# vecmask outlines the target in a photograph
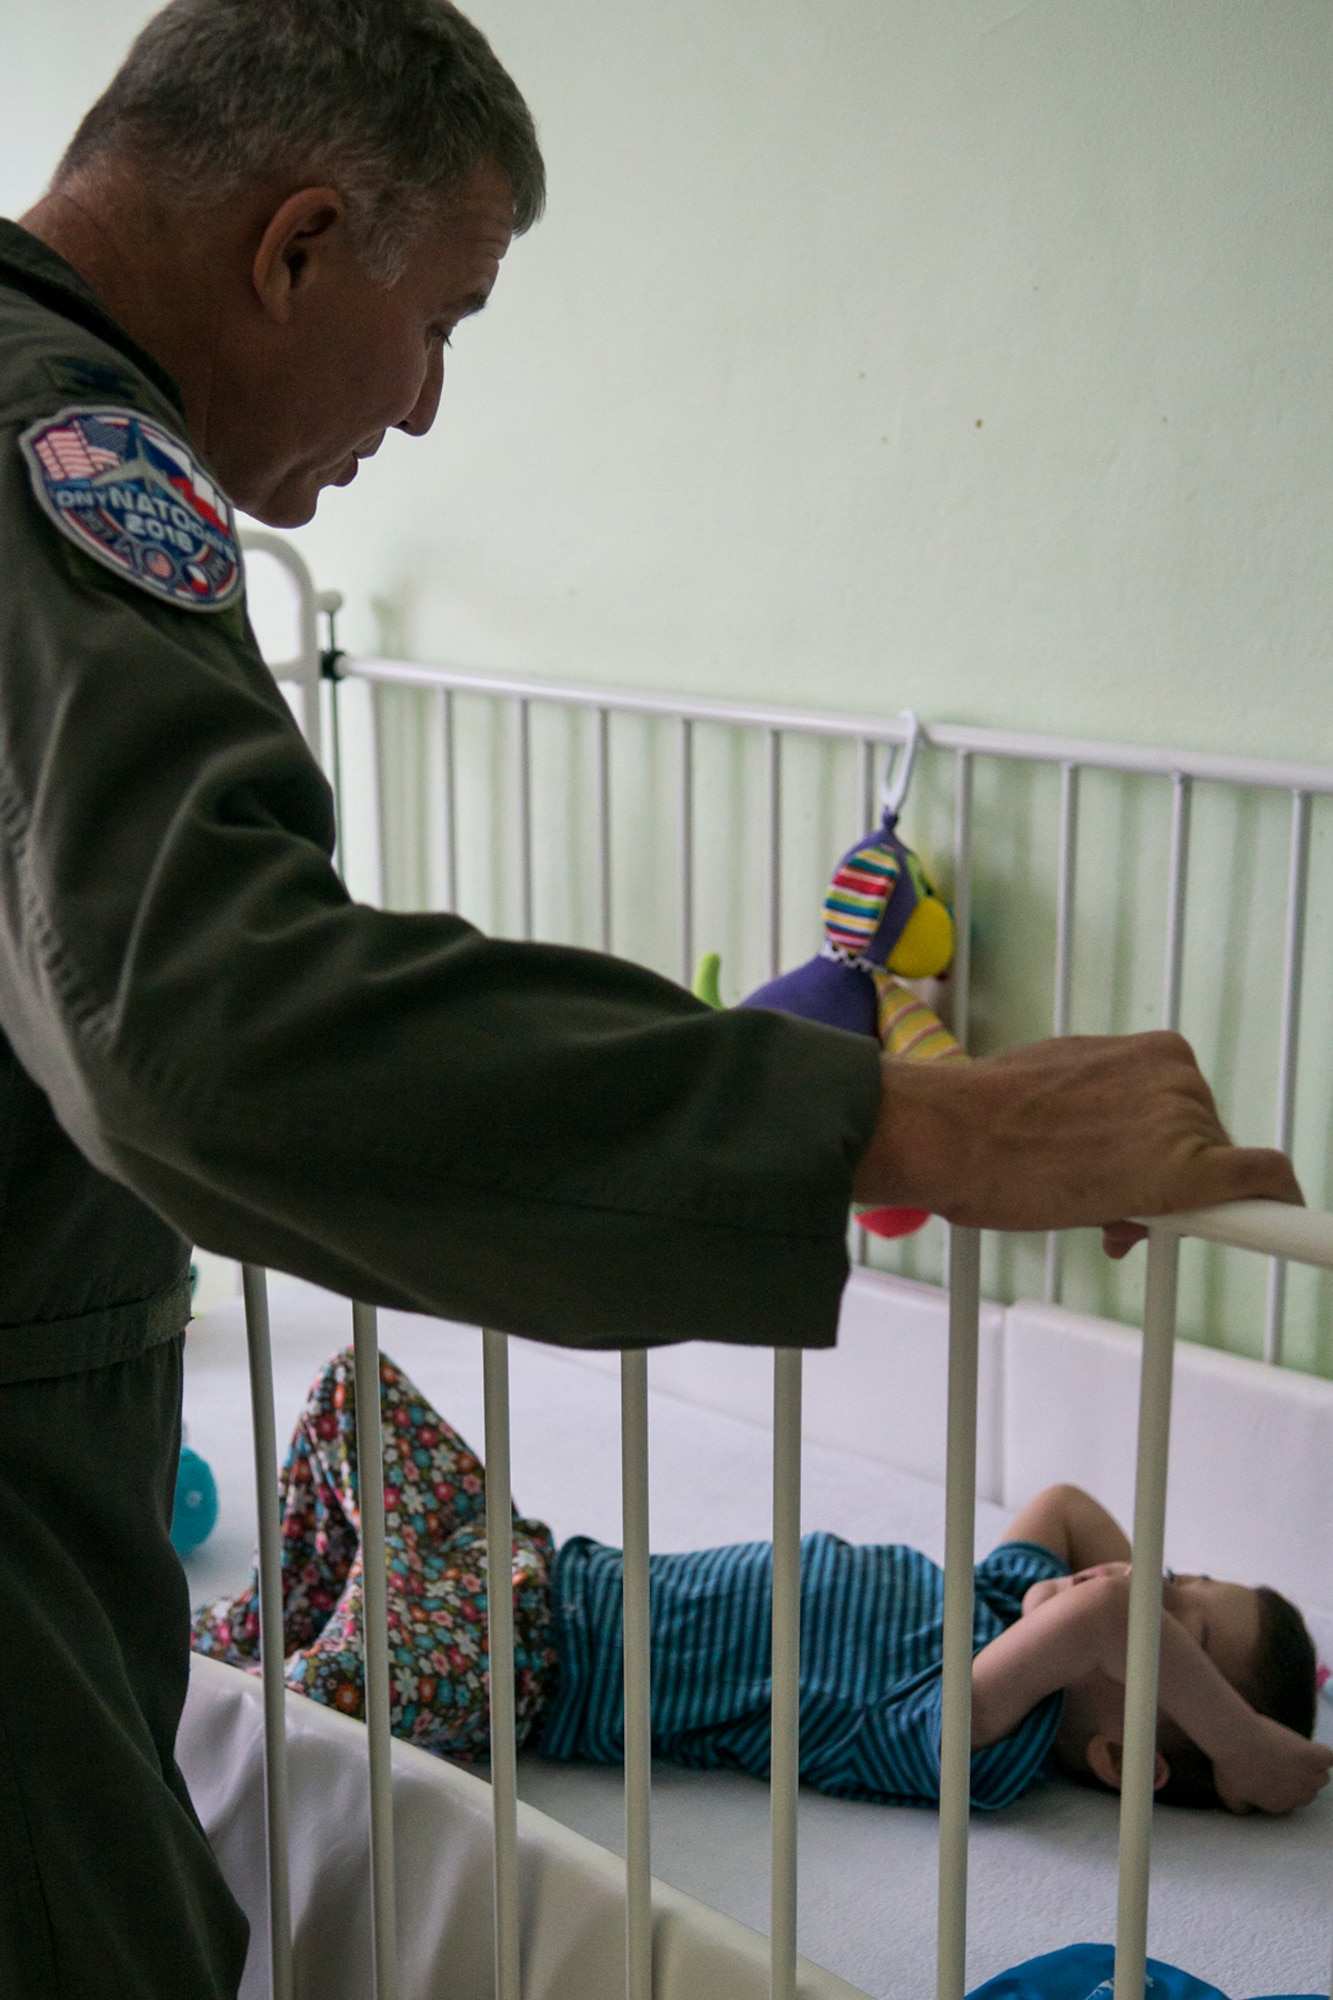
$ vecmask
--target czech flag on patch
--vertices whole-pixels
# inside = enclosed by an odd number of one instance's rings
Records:
[[[38,503],[67,538],[113,573],[180,609],[209,611],[225,608],[243,593],[243,574],[230,503],[179,440],[143,414],[122,408],[71,407],[30,427],[19,439]]]

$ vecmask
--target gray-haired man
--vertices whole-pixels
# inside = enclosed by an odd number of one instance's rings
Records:
[[[481,37],[443,0],[176,0],[147,27],[24,228],[0,224],[0,1225],[0,1985],[13,2000],[210,2000],[236,1991],[245,1925],[218,1876],[171,1759],[186,1670],[186,1586],[166,1540],[177,1436],[187,1242],[280,1267],[365,1298],[588,1345],[698,1337],[818,1346],[834,1338],[848,1197],[915,1203],[1003,1228],[1097,1221],[1243,1194],[1297,1195],[1283,1159],[1230,1149],[1185,1044],[1170,1036],[1042,1046],[956,1069],[882,1068],[870,1043],[762,1011],[713,1014],[649,972],[588,953],[488,941],[454,918],[394,916],[351,904],[331,868],[331,801],[248,634],[230,501],[279,526],[308,520],[323,485],[348,482],[391,427],[424,434],[434,418],[450,331],[485,302],[510,240],[541,211],[543,172],[527,109]]]

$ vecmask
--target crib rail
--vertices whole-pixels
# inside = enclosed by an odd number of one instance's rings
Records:
[[[1333,1270],[1333,1216],[1265,1202],[1243,1202],[1151,1222],[1145,1295],[1128,1644],[1114,2000],[1144,2000],[1161,1596],[1179,1245],[1188,1236]],[[951,1231],[943,1699],[940,1780],[937,2000],[962,2000],[966,1987],[971,1688],[980,1236],[973,1229]],[[774,1356],[771,1992],[774,2000],[797,2000],[797,1792],[799,1761],[801,1355],[781,1349]],[[622,1454],[625,1594],[626,2000],[653,2000],[650,1810],[648,1421],[646,1355],[631,1350],[622,1357]],[[521,2000],[517,1817],[507,1336],[484,1333],[488,1576],[505,1582],[489,1594],[496,2000]],[[356,1304],[353,1311],[366,1616],[366,1665],[375,2000],[397,2000],[391,1757],[378,1347],[374,1309]],[[281,1628],[281,1577],[276,1500],[278,1481],[268,1314],[262,1272],[247,1271],[245,1290],[260,1503],[261,1652],[264,1681],[271,1991],[285,2000],[293,1994],[281,1654],[267,1639]]]
[[[922,742],[951,755],[954,767],[953,888],[956,945],[947,998],[955,1033],[966,1046],[972,1013],[973,794],[979,759],[1060,768],[1060,794],[1051,1033],[1072,1032],[1082,777],[1090,771],[1159,778],[1170,785],[1170,833],[1165,885],[1159,1025],[1181,1028],[1197,784],[1208,783],[1288,794],[1290,807],[1280,1002],[1272,1009],[1274,1086],[1271,1115],[1273,1144],[1289,1152],[1295,1131],[1308,922],[1313,800],[1333,796],[1333,770],[1325,767],[932,723],[921,729]],[[613,949],[610,724],[616,714],[654,717],[674,723],[678,737],[676,975],[688,985],[696,958],[696,724],[711,723],[762,735],[765,767],[764,953],[766,978],[783,969],[782,885],[784,803],[783,743],[787,738],[852,739],[860,746],[865,820],[876,812],[876,762],[908,739],[909,721],[572,685],[362,656],[344,656],[338,672],[375,685],[432,689],[441,703],[440,744],[449,908],[457,904],[457,785],[453,759],[453,700],[470,693],[509,703],[514,708],[521,935],[534,936],[531,712],[534,704],[595,712],[597,723],[597,795],[598,945]],[[1270,1264],[1263,1318],[1263,1358],[1272,1365],[1282,1360],[1288,1282],[1284,1260]],[[1061,1297],[1065,1238],[1052,1232],[1046,1247],[1045,1295],[1052,1303]],[[858,1254],[869,1256],[869,1238],[860,1233]]]
[[[532,704],[591,710],[595,725],[595,901],[598,944],[612,949],[611,716],[654,716],[676,724],[678,837],[676,950],[681,978],[690,976],[696,940],[695,762],[697,725],[721,723],[763,735],[765,807],[764,955],[772,973],[782,966],[783,741],[804,735],[856,742],[867,819],[873,813],[879,758],[908,735],[904,721],[587,687],[356,656],[339,667],[367,682],[429,689],[438,699],[446,902],[457,903],[458,843],[454,697],[478,693],[513,704],[522,935],[534,936]],[[1070,1030],[1081,774],[1101,769],[1159,777],[1171,785],[1171,838],[1162,940],[1162,1022],[1180,1020],[1195,783],[1216,782],[1287,792],[1291,811],[1275,1140],[1289,1146],[1296,1103],[1313,798],[1333,795],[1333,769],[933,724],[927,740],[953,758],[954,902],[958,943],[952,979],[954,1026],[965,1041],[969,1014],[974,778],[981,757],[1056,765],[1062,785],[1052,1028]],[[1280,1360],[1287,1263],[1333,1269],[1333,1216],[1258,1202],[1155,1221],[1150,1232],[1141,1375],[1114,2000],[1144,2000],[1161,1575],[1179,1242],[1193,1236],[1269,1258],[1265,1358]],[[966,1984],[972,1606],[981,1240],[975,1231],[951,1230],[944,1678],[941,1752],[938,2000],[961,2000]],[[801,1356],[781,1351],[774,1358],[771,1990],[775,2000],[794,2000],[797,1992],[797,1787],[799,1767]],[[653,1992],[646,1357],[630,1351],[621,1358],[625,1647],[626,2000],[650,2000]],[[484,1339],[491,1684],[496,2000],[518,2000],[522,1990],[514,1707],[507,1336],[489,1330]],[[396,2000],[392,1785],[376,1324],[372,1308],[353,1308],[366,1585],[366,1663],[376,2000]],[[271,1366],[263,1273],[245,1273],[260,1509],[261,1635],[265,1699],[271,1989],[277,2000],[293,1996],[282,1699],[281,1584]],[[302,594],[301,657],[274,673],[300,681],[307,730],[318,748],[319,705],[313,586],[301,558],[277,537],[250,541],[288,567]],[[1052,1236],[1047,1253],[1047,1296],[1059,1295],[1063,1239]],[[329,705],[335,787],[339,782],[337,697]]]
[[[700,940],[699,761],[705,728],[760,739],[763,755],[763,851],[751,906],[762,915],[764,977],[782,966],[784,829],[798,823],[784,746],[798,740],[858,745],[864,823],[877,811],[880,761],[910,734],[906,718],[606,687],[360,654],[320,654],[318,614],[337,608],[337,593],[318,593],[301,555],[279,535],[245,536],[246,551],[276,560],[287,573],[298,599],[297,652],[272,670],[298,687],[302,726],[319,754],[321,735],[341,814],[346,784],[342,684],[418,690],[435,697],[431,783],[439,797],[439,899],[445,908],[458,908],[460,869],[458,701],[477,696],[511,712],[508,835],[516,850],[517,929],[524,938],[538,935],[534,723],[537,709],[587,715],[594,733],[591,809],[594,821],[587,940],[606,950],[626,948],[614,934],[615,883],[625,876],[613,836],[613,725],[638,717],[674,731],[674,944],[657,956],[688,983]],[[1266,904],[1282,912],[1280,999],[1264,1012],[1242,1068],[1247,1077],[1272,1074],[1270,1125],[1274,1143],[1288,1152],[1297,1133],[1311,866],[1317,801],[1333,797],[1333,767],[931,722],[919,739],[953,766],[952,890],[957,946],[947,997],[955,1031],[966,1045],[972,1015],[971,912],[974,857],[973,795],[979,768],[1054,767],[1060,775],[1050,1019],[1056,1035],[1075,1029],[1076,965],[1086,966],[1087,924],[1080,925],[1079,865],[1090,854],[1088,777],[1099,772],[1162,781],[1170,800],[1169,854],[1163,886],[1159,1024],[1177,1028],[1186,1014],[1187,941],[1195,937],[1190,892],[1209,849],[1208,825],[1198,833],[1200,787],[1230,786],[1238,797],[1284,793],[1289,801],[1285,884]],[[1283,1360],[1288,1287],[1285,1261],[1270,1264],[1262,1308],[1264,1359]],[[375,804],[365,807],[368,889],[372,899],[384,890],[378,767],[367,779]],[[1052,1234],[1046,1246],[1044,1289],[1048,1301],[1060,1300],[1065,1287],[1066,1238]],[[319,700],[321,663],[337,679]],[[543,822],[540,841],[548,858],[552,828]],[[859,1255],[869,1258],[870,1240],[858,1231]]]
[[[966,1046],[971,1008],[971,923],[974,777],[978,758],[1060,767],[1061,782],[1056,939],[1050,1031],[1070,1033],[1075,949],[1075,909],[1082,773],[1096,771],[1164,778],[1171,786],[1170,848],[1166,882],[1160,1024],[1177,1030],[1181,1023],[1195,786],[1207,782],[1289,794],[1291,815],[1273,1120],[1274,1145],[1290,1150],[1295,1120],[1307,918],[1312,798],[1333,795],[1333,771],[1328,767],[931,722],[921,740],[953,755],[955,770],[953,893],[956,940],[950,996],[954,1031]],[[602,949],[612,948],[610,913],[611,845],[608,728],[612,713],[670,719],[678,729],[678,977],[688,984],[695,959],[694,726],[706,722],[764,734],[766,767],[766,975],[776,976],[782,965],[782,744],[787,736],[857,741],[861,749],[867,821],[875,811],[875,755],[907,742],[909,720],[592,687],[349,654],[338,670],[372,684],[435,690],[448,719],[453,696],[468,693],[510,701],[516,716],[523,936],[533,934],[530,714],[534,703],[596,711],[599,732],[598,839]],[[1277,1258],[1270,1267],[1263,1333],[1264,1360],[1280,1361],[1286,1300],[1286,1264]],[[1052,1232],[1047,1245],[1046,1296],[1060,1297],[1063,1238]],[[455,785],[451,768],[445,771],[448,853],[456,856]]]

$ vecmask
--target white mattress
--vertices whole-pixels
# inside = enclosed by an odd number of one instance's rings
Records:
[[[1150,1951],[1237,1995],[1327,1991],[1333,1924],[1333,1803],[1327,1793],[1314,1809],[1278,1822],[1161,1810],[1155,1816]],[[936,1816],[801,1795],[800,1951],[873,1996],[923,1993],[933,1985]],[[1039,1789],[1000,1816],[973,1821],[969,1985],[1026,1957],[1081,1939],[1109,1939],[1114,1933],[1116,1814],[1114,1801],[1056,1782]],[[559,1539],[579,1531],[619,1541],[618,1399],[614,1377],[572,1354],[513,1343],[512,1419],[515,1499],[523,1511],[548,1519]],[[759,1426],[653,1391],[651,1418],[653,1546],[668,1549],[767,1535],[770,1439]],[[654,1873],[704,1902],[759,1929],[767,1929],[768,1826],[766,1789],[747,1777],[657,1769],[654,1799]],[[214,1466],[222,1507],[218,1529],[190,1564],[194,1601],[237,1587],[248,1571],[255,1519],[245,1353],[239,1300],[196,1321],[187,1341],[186,1412],[189,1440]],[[909,1541],[941,1554],[944,1494],[932,1482],[826,1446],[806,1446],[802,1523],[862,1539]],[[482,1444],[480,1343],[475,1332],[400,1314],[381,1314],[381,1344],[471,1442]],[[272,1289],[279,1436],[285,1436],[314,1374],[350,1333],[350,1308],[309,1286],[281,1280]],[[617,1773],[525,1757],[520,1772],[523,1798],[606,1847],[619,1848],[621,1807]],[[1006,1524],[999,1508],[978,1507],[978,1551],[993,1545]]]

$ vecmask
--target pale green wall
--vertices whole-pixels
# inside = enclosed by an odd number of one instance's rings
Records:
[[[480,0],[474,11],[535,105],[550,160],[550,216],[513,253],[490,312],[460,335],[439,431],[427,446],[397,440],[303,539],[321,569],[347,585],[358,642],[375,636],[368,600],[384,599],[399,643],[576,675],[717,689],[1127,736],[1333,758],[1325,562],[1332,471],[1333,16],[1325,0],[684,0]],[[35,195],[78,113],[149,9],[125,0],[8,0],[0,73],[0,209]]]
[[[490,310],[458,336],[437,435],[425,445],[396,438],[299,538],[321,579],[347,592],[344,643],[620,683],[668,686],[1059,731],[1332,761],[1326,563],[1332,472],[1333,16],[1325,0],[687,0],[479,0],[474,11],[534,104],[550,161],[551,214],[512,254]],[[1237,811],[1202,796],[1185,1014],[1239,1134],[1263,1141],[1271,1125],[1272,1017],[1285,857],[1281,808]],[[1165,812],[1158,793],[1088,789],[1076,1026],[1129,1028],[1157,1018]],[[982,777],[988,843],[978,877],[978,1044],[1039,1032],[1048,1021],[1054,787]],[[122,0],[9,1],[0,69],[0,209],[16,212],[37,193],[72,125],[148,9]],[[1331,835],[1320,815],[1306,1038],[1309,1068],[1297,1148],[1313,1199],[1329,1200]],[[1187,1294],[1195,1331],[1252,1347],[1257,1306],[1248,1280],[1222,1290],[1205,1272]],[[816,883],[854,806],[845,774],[813,792],[794,875]],[[1292,1358],[1333,1368],[1327,1298],[1308,1284],[1293,1304]],[[736,981],[758,975],[759,929],[735,885],[704,918],[735,939]],[[1135,1283],[1076,1257],[1072,1294],[1132,1317]],[[918,838],[946,853],[944,783],[928,778],[913,806]],[[995,1287],[1032,1289],[1038,1266],[1020,1245],[996,1254]],[[669,937],[623,937],[670,967]],[[665,904],[671,861],[663,846],[649,900]],[[405,861],[399,881],[428,893],[428,872]],[[396,740],[413,737],[416,711],[398,704]],[[792,952],[807,915],[793,879]]]

